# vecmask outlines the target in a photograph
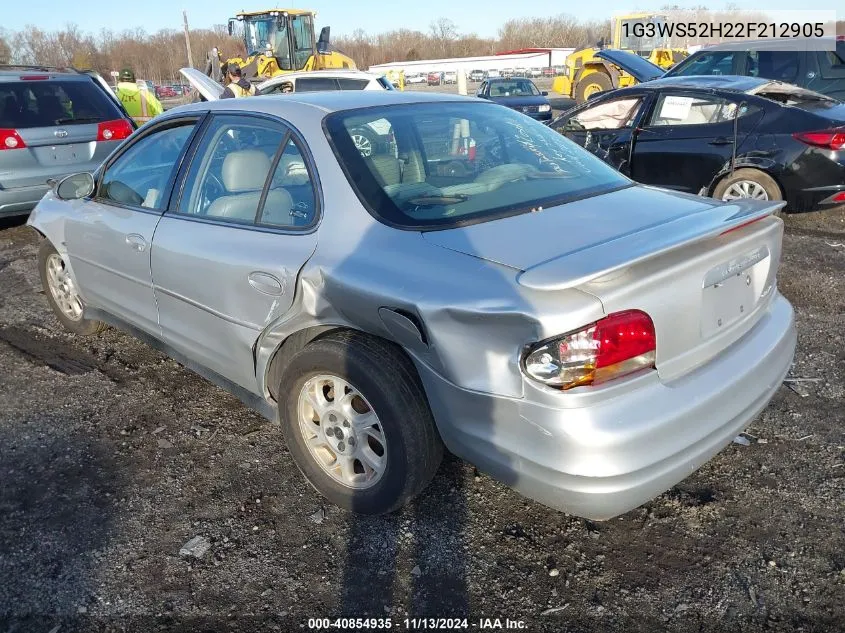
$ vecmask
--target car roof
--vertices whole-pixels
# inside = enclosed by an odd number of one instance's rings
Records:
[[[69,68],[31,65],[0,65],[0,79],[9,79],[13,80],[24,76],[36,74],[41,75],[47,75],[49,79],[87,79],[88,75],[74,68]]]
[[[742,92],[748,92],[773,81],[765,78],[734,75],[706,75],[692,76],[673,76],[655,79],[635,86],[636,88],[653,89],[663,89],[668,87],[677,88],[711,90],[715,89]]]
[[[259,112],[276,115],[285,115],[294,105],[300,108],[316,110],[326,113],[387,105],[441,102],[485,103],[477,98],[440,93],[408,92],[381,90],[366,91],[360,90],[340,91],[321,91],[275,95],[265,95],[241,99],[225,99],[186,105],[177,109],[182,112],[200,110],[234,109]]]
[[[812,50],[819,50],[819,43],[822,38],[803,39],[801,38],[767,38],[756,40],[742,40],[708,45],[703,47],[692,55],[697,55],[705,52],[716,51],[737,51],[760,50],[781,50],[789,51]],[[835,38],[823,38],[833,41]]]

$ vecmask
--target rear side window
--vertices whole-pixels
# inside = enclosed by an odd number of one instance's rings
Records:
[[[296,81],[295,92],[301,92],[324,91],[335,91],[339,89],[336,79],[325,77],[317,77],[313,78],[301,78]]]
[[[684,126],[718,124],[733,121],[737,116],[737,104],[728,100],[717,97],[698,97],[683,95],[664,94],[659,97],[650,117],[649,126]],[[758,111],[757,106],[744,104],[739,112],[738,116],[742,117]]]
[[[0,84],[0,128],[27,128],[96,123],[122,118],[124,116],[113,102],[88,80],[23,80]]]
[[[337,81],[339,84],[341,90],[364,90],[369,83],[369,79],[343,78],[338,78]]]

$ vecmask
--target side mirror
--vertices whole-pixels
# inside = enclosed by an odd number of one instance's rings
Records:
[[[229,19],[228,24],[228,33],[231,37],[232,36],[234,31],[234,19]]]
[[[548,96],[548,91],[542,91],[541,94],[543,96]]]
[[[83,172],[67,176],[56,183],[54,187],[54,192],[56,197],[62,200],[72,200],[84,198],[89,196],[93,193],[95,186],[95,182],[92,174],[87,172]]]
[[[318,54],[324,55],[329,53],[330,31],[330,27],[327,26],[322,28],[319,37],[317,44],[317,50]]]

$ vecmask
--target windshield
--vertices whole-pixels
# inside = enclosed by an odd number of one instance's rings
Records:
[[[283,21],[279,25],[279,18],[269,15],[265,17],[252,17],[244,20],[244,41],[248,55],[259,53],[264,53],[269,50],[278,61],[280,68],[288,70],[292,68],[290,59],[289,38],[287,24]]]
[[[604,162],[549,128],[509,109],[490,103],[439,103],[405,104],[338,112],[327,116],[326,129],[349,181],[363,203],[375,217],[391,225],[419,229],[447,228],[552,207],[574,199],[598,194],[628,186],[632,183]]]
[[[520,96],[539,96],[540,92],[531,81],[523,80],[512,80],[510,81],[499,81],[491,83],[490,88],[490,95],[494,97],[501,96],[511,97]]]
[[[668,48],[668,39],[665,34],[666,20],[663,16],[655,16],[649,19],[642,18],[621,20],[619,24],[620,31],[620,48],[624,50],[630,50],[642,55],[649,55],[655,48]],[[640,33],[642,37],[635,35]]]

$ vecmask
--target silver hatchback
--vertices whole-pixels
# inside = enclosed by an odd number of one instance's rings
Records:
[[[179,107],[138,131],[94,174],[72,175],[41,201],[28,222],[44,236],[37,261],[47,298],[62,325],[79,334],[96,334],[109,323],[124,328],[236,395],[281,425],[293,458],[316,489],[343,508],[375,514],[399,508],[423,489],[436,472],[444,446],[531,498],[578,515],[604,520],[637,506],[682,480],[732,440],[767,404],[790,367],[796,342],[792,308],[776,287],[783,223],[772,215],[783,203],[724,202],[637,185],[588,152],[531,118],[490,102],[453,96],[381,91],[348,91],[237,99]],[[357,149],[353,136],[364,127],[374,134],[372,152]]]
[[[136,128],[106,84],[96,75],[70,69],[18,66],[0,66],[0,216],[28,213],[49,188],[48,181],[72,173],[87,170],[92,171]]]

